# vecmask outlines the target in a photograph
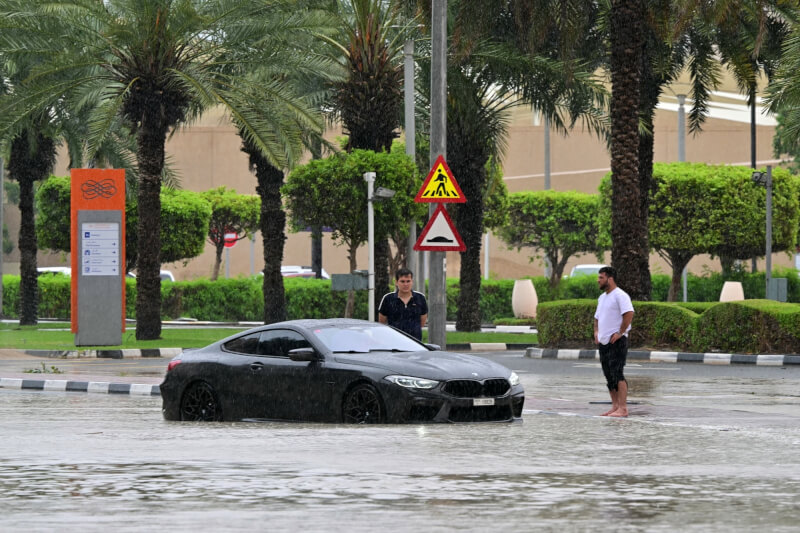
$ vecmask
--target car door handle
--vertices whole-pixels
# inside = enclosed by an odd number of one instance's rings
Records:
[[[265,364],[258,362],[254,363],[250,363],[250,368],[252,372],[261,372],[264,368]]]

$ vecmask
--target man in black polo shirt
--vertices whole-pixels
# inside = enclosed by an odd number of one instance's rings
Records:
[[[428,310],[427,302],[424,294],[412,290],[413,278],[412,272],[406,268],[400,268],[396,273],[396,290],[383,296],[379,306],[379,322],[392,326],[420,340],[422,339],[422,327],[426,325]]]

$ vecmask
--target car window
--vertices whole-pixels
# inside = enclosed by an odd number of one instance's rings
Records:
[[[290,350],[301,348],[311,347],[311,344],[300,334],[292,330],[270,330],[261,332],[258,347],[258,354],[266,356],[288,357]]]
[[[225,349],[232,352],[255,355],[258,354],[260,333],[253,333],[251,334],[242,336],[227,342],[224,346]]]
[[[317,338],[332,352],[346,352],[367,353],[373,351],[421,351],[426,349],[423,345],[388,326],[376,325],[362,326],[364,325],[352,326],[323,328],[313,331]]]

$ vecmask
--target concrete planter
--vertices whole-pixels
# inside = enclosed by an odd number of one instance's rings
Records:
[[[529,278],[524,280],[515,280],[514,287],[512,293],[512,310],[516,318],[535,318],[538,299],[534,285]]]

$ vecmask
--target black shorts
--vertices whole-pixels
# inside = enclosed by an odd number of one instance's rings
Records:
[[[628,338],[624,335],[614,343],[602,344],[598,344],[598,347],[602,369],[606,378],[608,389],[614,391],[618,390],[618,383],[625,380],[623,370],[626,362],[628,347]]]

